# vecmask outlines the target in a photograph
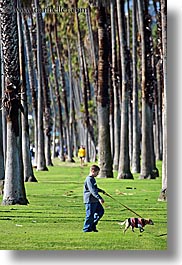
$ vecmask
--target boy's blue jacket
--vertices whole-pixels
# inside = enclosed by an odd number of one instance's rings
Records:
[[[84,192],[83,190],[84,203],[93,203],[98,202],[99,199],[103,199],[102,198],[98,193],[99,192],[103,192],[103,190],[99,189],[97,186],[95,178],[89,175],[89,176],[86,177],[84,184]]]

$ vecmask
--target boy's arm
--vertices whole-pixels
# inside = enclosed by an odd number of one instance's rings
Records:
[[[87,185],[89,190],[92,194],[93,196],[99,200],[103,198],[98,194],[98,191],[101,189],[98,189],[95,181],[93,180],[95,179],[90,178],[92,179],[87,179]]]
[[[99,188],[98,187],[98,192],[100,192],[104,194],[107,193],[105,191]]]

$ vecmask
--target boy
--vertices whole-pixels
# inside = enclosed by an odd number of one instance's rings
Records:
[[[96,228],[96,226],[99,220],[100,220],[104,213],[104,209],[102,205],[104,202],[103,198],[97,193],[99,192],[103,192],[101,193],[105,194],[105,191],[98,188],[96,182],[95,178],[98,174],[100,170],[100,168],[96,165],[92,165],[90,169],[90,173],[86,178],[85,182],[84,183],[84,194],[83,194],[86,211],[86,215],[83,230],[85,232],[99,232]]]

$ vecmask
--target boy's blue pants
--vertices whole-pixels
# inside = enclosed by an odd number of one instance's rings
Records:
[[[98,222],[103,215],[104,213],[104,209],[100,203],[101,202],[96,202],[92,203],[85,203],[86,215],[83,230],[85,232],[90,232],[96,229],[96,226]]]

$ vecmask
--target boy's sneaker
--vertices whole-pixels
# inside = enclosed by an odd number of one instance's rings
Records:
[[[95,225],[92,226],[92,231],[94,232],[98,232],[98,230],[97,230]]]

